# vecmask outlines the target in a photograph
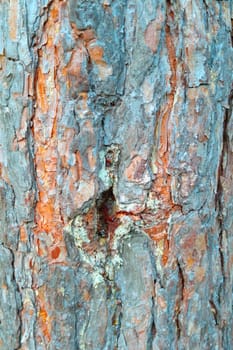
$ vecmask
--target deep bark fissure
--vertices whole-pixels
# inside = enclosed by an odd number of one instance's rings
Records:
[[[178,273],[179,281],[179,298],[178,302],[176,306],[175,315],[175,320],[177,337],[177,341],[179,341],[181,334],[182,326],[179,317],[181,313],[182,310],[181,309],[183,304],[184,296],[185,280],[182,268],[181,269],[181,265],[178,259],[177,260]]]
[[[120,299],[117,299],[117,303],[116,312],[115,310],[114,316],[112,320],[112,325],[114,328],[114,332],[115,330],[116,334],[114,334],[116,338],[114,350],[116,349],[116,350],[118,349],[118,345],[121,329],[122,310],[122,304]]]
[[[12,283],[15,284],[16,288],[15,289],[15,293],[18,293],[19,298],[15,294],[16,300],[16,305],[18,309],[18,314],[17,314],[19,321],[19,325],[17,337],[18,339],[18,347],[13,350],[17,350],[20,349],[21,345],[22,327],[22,316],[21,312],[22,308],[22,296],[21,289],[16,277],[15,255],[15,251],[14,250],[9,244],[2,242],[1,243],[1,244],[4,248],[8,250],[11,256],[12,277]],[[16,196],[15,193],[13,186],[11,186],[12,193],[13,195],[12,202],[12,206],[15,211]],[[16,299],[20,298],[21,305],[18,305],[18,300]],[[19,225],[16,217],[16,223],[19,228]],[[18,233],[17,242],[18,244],[19,239],[19,235]]]
[[[115,209],[115,198],[114,196],[112,186],[111,188],[102,193],[99,197],[97,201],[97,234],[101,237],[107,237],[109,231],[109,227],[108,227],[110,223],[113,219],[113,217]]]
[[[218,213],[219,231],[219,253],[220,257],[221,267],[223,282],[223,287],[225,284],[225,277],[226,275],[225,262],[223,244],[223,233],[225,229],[224,224],[224,217],[223,213],[224,209],[223,204],[223,196],[224,190],[222,186],[222,179],[225,175],[225,168],[227,163],[227,159],[229,151],[229,146],[228,129],[228,125],[230,117],[232,112],[232,108],[233,90],[230,93],[228,100],[229,108],[227,108],[225,112],[223,121],[222,140],[222,151],[220,157],[219,167],[218,172],[218,178],[217,187],[216,200]]]
[[[213,300],[209,300],[210,308],[214,318],[215,324],[217,326],[219,326],[218,315],[218,310]]]
[[[231,18],[231,42],[233,48],[233,18]]]
[[[156,327],[156,322],[154,314],[155,306],[155,298],[156,297],[152,296],[151,301],[151,325],[149,330],[148,331],[148,342],[147,347],[148,349],[152,349],[153,343],[153,341],[155,337],[157,332]]]

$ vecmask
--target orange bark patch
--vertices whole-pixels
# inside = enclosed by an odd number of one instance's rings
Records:
[[[28,237],[25,226],[23,225],[21,225],[20,228],[20,241],[23,242],[27,242],[28,238]]]
[[[56,247],[52,250],[51,255],[52,259],[57,259],[59,257],[60,253],[60,251],[61,251],[59,247]]]
[[[45,32],[49,39],[45,45],[40,49],[39,56],[39,66],[37,70],[36,91],[39,110],[38,108],[33,121],[34,127],[33,129],[35,141],[35,164],[37,177],[38,199],[36,206],[35,216],[37,225],[35,232],[38,236],[42,231],[52,235],[55,242],[59,236],[59,241],[62,241],[62,229],[63,221],[60,215],[59,208],[56,204],[56,174],[58,161],[57,156],[57,119],[60,112],[60,108],[58,104],[59,87],[56,83],[55,78],[58,67],[57,65],[60,60],[55,43],[56,33],[58,29],[58,24],[56,24],[60,11],[60,5],[55,3],[50,10],[49,16],[45,26]],[[43,62],[49,58],[50,62],[51,82],[56,87],[50,91],[49,96],[46,95],[47,84],[49,89],[50,85],[47,81],[47,76],[42,73]],[[45,124],[42,122],[44,117],[41,113],[47,113],[47,118],[51,118]],[[44,137],[47,132],[47,138]]]
[[[46,338],[49,343],[51,339],[50,331],[51,333],[50,321],[46,309],[41,308],[39,312],[39,317],[41,329],[45,338]]]
[[[92,61],[96,62],[94,63],[99,63],[101,62],[103,58],[103,54],[104,52],[102,47],[96,46],[91,46],[93,47],[89,47],[89,53]]]
[[[46,293],[46,288],[47,287],[43,286],[37,290],[37,295],[38,311],[39,309],[38,316],[38,320],[40,328],[40,332],[42,333],[44,338],[47,342],[48,344],[51,340],[51,318],[49,315],[49,305],[47,304]]]
[[[145,231],[151,238],[152,240],[157,241],[161,240],[162,239],[166,238],[167,234],[167,224],[166,222],[162,222],[157,225],[150,228],[146,228]]]
[[[57,81],[57,77],[59,66],[61,60],[58,40],[59,30],[61,24],[58,20],[61,15],[61,2],[55,0],[50,7],[48,15],[48,19],[43,28],[43,32],[47,40],[38,50],[38,66],[35,81],[36,100],[37,104],[33,122],[33,133],[35,144],[35,166],[38,197],[35,209],[35,222],[36,226],[34,230],[35,242],[37,249],[37,254],[42,257],[48,259],[48,263],[54,263],[58,259],[64,261],[66,257],[64,251],[63,233],[62,235],[64,223],[61,215],[57,198],[57,171],[58,167],[57,134],[57,123],[61,113],[61,108],[59,100],[60,89]],[[50,306],[46,299],[46,291],[45,287],[37,288],[36,297],[38,313],[38,334],[44,338],[46,345],[50,342],[52,324],[49,314]],[[44,74],[44,64],[49,64],[49,72]],[[35,275],[37,267],[30,263]]]
[[[59,9],[57,7],[53,7],[50,12],[51,19],[55,22],[59,19]]]
[[[112,75],[112,66],[107,64],[103,58],[104,54],[104,51],[102,47],[98,46],[97,46],[95,41],[91,41],[90,43],[87,43],[87,46],[88,52],[90,56],[91,61],[95,63],[97,65],[100,79],[103,80],[105,80],[108,76]]]
[[[37,82],[36,87],[37,85],[37,100],[39,108],[41,109],[43,113],[46,113],[48,110],[48,103],[46,95],[46,75],[42,73],[40,66],[37,71]]]
[[[177,81],[176,76],[177,62],[174,44],[174,39],[170,31],[170,28],[167,24],[165,30],[166,35],[165,39],[167,48],[169,62],[171,71],[170,80],[171,92],[168,94],[166,104],[158,113],[159,122],[157,126],[156,133],[159,137],[159,142],[158,151],[155,158],[155,166],[156,172],[152,187],[152,198],[157,200],[160,204],[163,215],[160,217],[159,211],[155,216],[155,221],[159,223],[151,228],[145,230],[154,241],[158,241],[163,240],[163,252],[161,261],[164,266],[167,263],[169,254],[168,227],[168,220],[172,213],[181,209],[173,203],[171,195],[171,177],[168,170],[169,156],[170,145],[169,142],[170,135],[169,128],[169,120],[173,107]],[[170,20],[174,20],[171,10],[167,15]],[[149,32],[152,31],[152,26]]]

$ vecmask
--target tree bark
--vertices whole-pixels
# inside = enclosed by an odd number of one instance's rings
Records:
[[[1,22],[0,29],[0,199],[0,350],[57,349],[104,350],[233,349],[232,295],[233,279],[233,180],[232,53],[232,1],[199,0],[92,0],[60,0],[3,0],[0,5]]]

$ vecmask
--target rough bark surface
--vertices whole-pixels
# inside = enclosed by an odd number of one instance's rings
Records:
[[[161,0],[39,0],[2,0],[0,6],[0,284],[0,350],[59,350],[100,350],[233,349],[232,295],[233,279],[233,179],[232,54],[232,1],[188,0],[167,1]]]

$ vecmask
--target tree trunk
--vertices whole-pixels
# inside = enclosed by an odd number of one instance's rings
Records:
[[[233,277],[233,127],[231,85],[232,75],[231,1],[188,0],[61,0],[2,0],[0,6],[1,21],[0,32],[0,199],[0,350],[43,350],[102,350],[233,349],[232,293]]]

